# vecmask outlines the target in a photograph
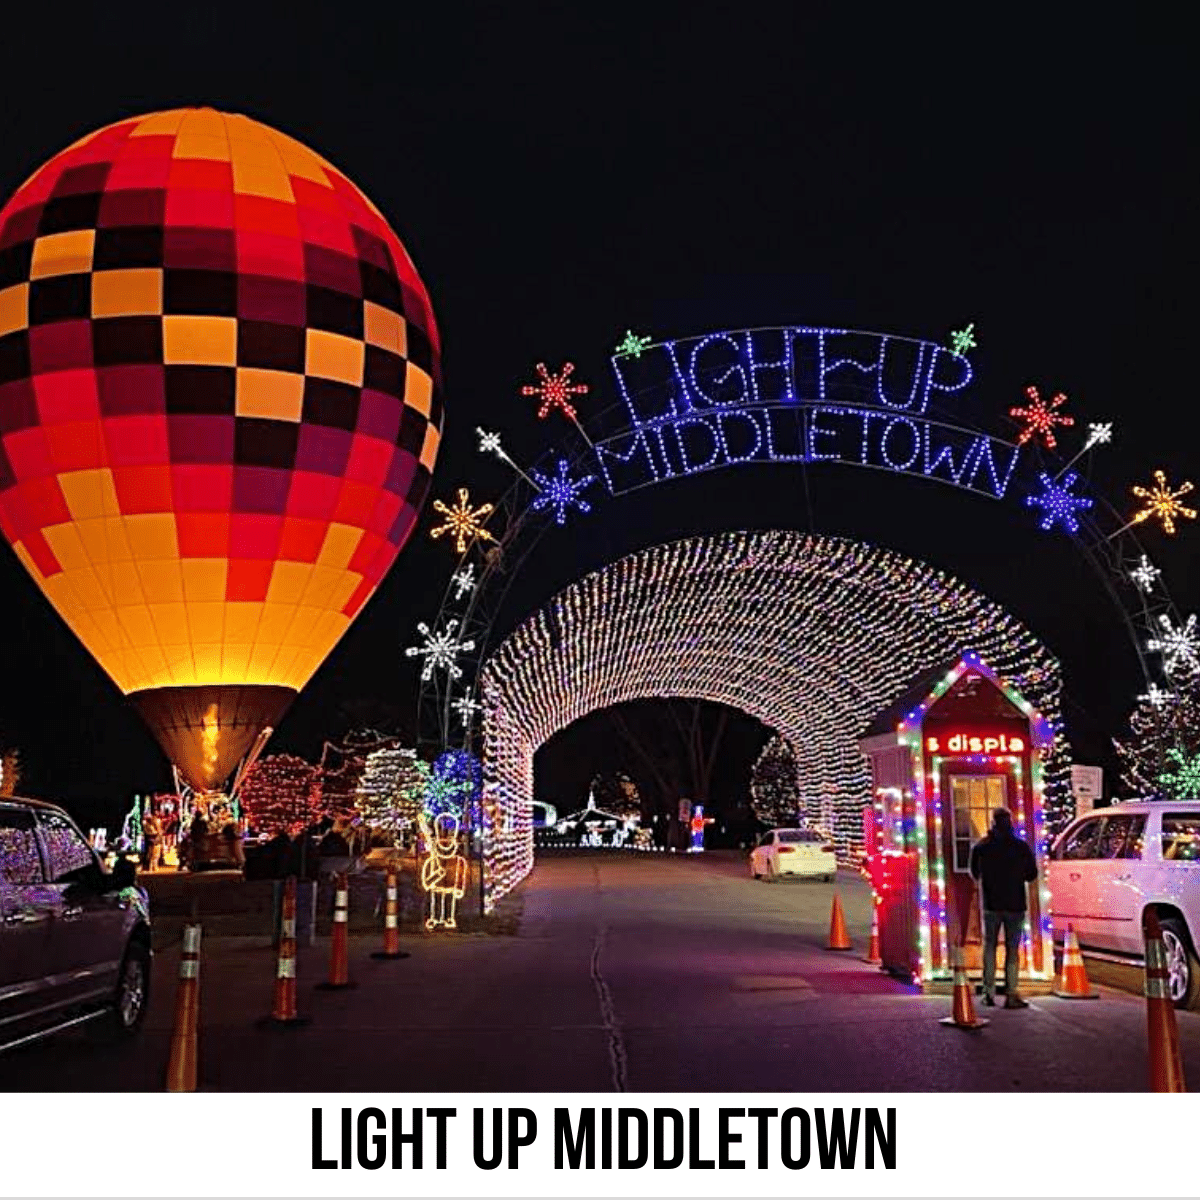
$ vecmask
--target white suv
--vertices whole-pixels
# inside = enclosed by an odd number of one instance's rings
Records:
[[[1081,816],[1065,829],[1054,844],[1047,872],[1055,940],[1061,942],[1070,923],[1084,947],[1134,959],[1143,956],[1142,916],[1152,907],[1160,919],[1168,962],[1170,994],[1178,1007],[1189,1007],[1200,995],[1200,965],[1196,953],[1200,927],[1200,801],[1138,801],[1122,803]]]

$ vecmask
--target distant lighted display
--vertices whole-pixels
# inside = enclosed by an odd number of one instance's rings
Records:
[[[121,689],[130,695],[194,787],[218,786],[264,724],[272,724],[330,651],[381,580],[413,529],[437,454],[442,423],[438,337],[428,296],[405,250],[378,210],[346,177],[302,144],[249,118],[203,109],[183,109],[125,120],[87,136],[40,167],[0,212],[0,527],[43,592]]]

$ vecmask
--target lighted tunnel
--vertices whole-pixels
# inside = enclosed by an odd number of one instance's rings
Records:
[[[861,809],[870,799],[869,775],[856,743],[861,729],[920,675],[971,649],[1022,692],[1058,730],[1046,767],[1048,811],[1066,801],[1069,758],[1060,720],[1061,675],[1057,660],[1019,621],[981,593],[925,563],[851,540],[785,531],[723,533],[657,546],[616,561],[566,588],[514,631],[489,658],[482,672],[485,791],[485,903],[489,908],[531,869],[533,861],[531,814],[534,754],[553,734],[590,713],[629,700],[676,697],[714,701],[740,709],[787,737],[796,749],[803,796],[833,814],[835,842],[843,859],[861,842]]]

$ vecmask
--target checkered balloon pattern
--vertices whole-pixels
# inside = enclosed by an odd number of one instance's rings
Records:
[[[298,142],[246,117],[189,108],[126,120],[87,136],[36,171],[0,212],[0,527],[49,600],[123,690],[218,684],[303,686],[379,583],[414,527],[436,457],[442,420],[438,339],[429,298],[402,245],[373,204],[338,171]]]

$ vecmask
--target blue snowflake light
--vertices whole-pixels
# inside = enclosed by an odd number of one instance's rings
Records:
[[[1038,474],[1043,490],[1040,494],[1031,494],[1026,497],[1026,505],[1043,509],[1040,528],[1048,532],[1058,523],[1069,533],[1077,533],[1079,526],[1075,512],[1090,509],[1094,502],[1089,498],[1074,495],[1072,491],[1078,477],[1074,472],[1066,474],[1060,482],[1043,472]]]
[[[534,481],[539,493],[530,506],[535,510],[554,509],[556,525],[565,525],[567,511],[574,507],[584,514],[591,511],[590,504],[579,494],[595,481],[595,476],[588,475],[573,480],[568,475],[569,465],[565,459],[558,459],[558,475],[552,479],[537,469],[533,470]]]

